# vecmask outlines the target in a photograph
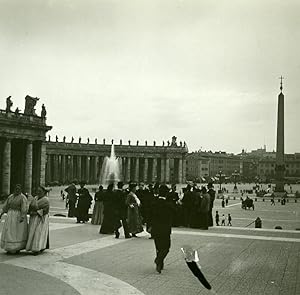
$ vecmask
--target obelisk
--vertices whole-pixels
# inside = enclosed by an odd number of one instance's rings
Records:
[[[276,156],[276,160],[275,171],[276,181],[275,192],[282,193],[284,192],[284,174],[285,170],[284,155],[284,96],[282,92],[283,89],[282,82],[283,77],[281,75],[280,80],[281,78],[280,88],[281,92],[278,96],[278,106],[277,127],[277,135]]]

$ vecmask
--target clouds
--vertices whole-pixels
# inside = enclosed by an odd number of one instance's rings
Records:
[[[264,136],[271,150],[275,145],[276,111],[280,74],[286,76],[286,143],[287,152],[299,151],[300,142],[294,136],[299,119],[293,115],[295,108],[299,108],[297,83],[300,75],[299,50],[300,27],[297,1],[273,1],[272,10],[269,2],[253,1],[159,1],[115,1],[111,0],[67,1],[6,1],[2,0],[0,14],[0,76],[2,83],[2,97],[12,95],[16,106],[23,105],[26,94],[41,97],[41,101],[46,104],[48,112],[48,122],[54,126],[53,134],[72,136],[119,138],[138,140],[167,140],[173,135],[189,144],[190,149],[197,149],[202,146],[212,150],[225,149],[230,152],[237,152],[242,148],[256,148],[262,146]]]

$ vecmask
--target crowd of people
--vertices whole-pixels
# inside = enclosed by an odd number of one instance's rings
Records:
[[[123,182],[118,182],[116,189],[113,183],[109,184],[105,191],[102,185],[99,188],[94,197],[94,205],[91,223],[97,225],[101,225],[99,232],[105,234],[115,234],[118,239],[119,235],[119,228],[123,227],[126,239],[143,231],[142,225],[146,225],[146,229],[150,234],[153,220],[153,210],[152,205],[159,195],[159,183],[146,185],[142,183],[138,185],[132,182],[125,189]],[[172,206],[172,226],[182,226],[207,230],[209,226],[213,226],[213,220],[212,211],[215,198],[215,192],[211,183],[206,186],[200,187],[188,184],[183,190],[183,196],[180,198],[176,190],[176,184],[169,187],[165,185],[167,191],[166,196],[167,202]],[[77,192],[75,184],[72,184],[65,189],[67,193],[68,212],[68,216],[71,217],[77,216],[77,223],[88,221],[88,211],[92,204],[92,198],[88,190],[84,187],[85,183],[81,181],[79,190]]]
[[[39,186],[37,190],[37,195],[34,197],[26,197],[22,192],[21,185],[17,184],[13,193],[8,197],[3,206],[2,211],[0,214],[0,220],[4,214],[7,214],[1,236],[1,248],[5,250],[9,254],[16,254],[25,249],[27,251],[32,252],[35,256],[47,249],[49,249],[49,201],[46,195],[47,191],[43,186]],[[28,223],[27,213],[29,216],[29,221]]]

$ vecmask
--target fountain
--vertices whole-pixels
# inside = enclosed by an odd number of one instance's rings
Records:
[[[114,145],[112,143],[111,148],[111,152],[110,157],[105,157],[103,164],[101,169],[100,182],[103,185],[109,185],[107,184],[112,183],[116,184],[120,180],[122,168],[122,163],[121,158],[116,157],[114,149]]]

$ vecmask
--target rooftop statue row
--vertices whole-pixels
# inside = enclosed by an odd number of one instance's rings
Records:
[[[35,98],[28,95],[25,98],[25,107],[24,114],[26,115],[33,116],[37,116],[35,109],[36,104],[39,99],[40,98]],[[6,98],[6,113],[12,113],[13,111],[11,109],[13,105],[13,103],[11,99],[11,96],[10,96]],[[46,118],[47,113],[44,105],[43,103],[41,111],[41,115],[40,115],[42,118]],[[21,110],[17,107],[14,112],[17,116],[20,114]]]
[[[175,135],[172,138],[172,142],[168,141],[167,140],[167,146],[163,140],[162,146],[175,147],[186,147],[186,143],[181,141],[180,141],[179,145],[177,144]],[[58,136],[56,134],[55,138],[55,142],[59,142]],[[82,139],[80,136],[78,139],[78,143],[82,143]],[[66,143],[66,136],[65,137],[64,135],[62,143]],[[70,143],[74,143],[74,137],[71,137],[71,139]],[[88,137],[87,140],[86,144],[90,144],[90,140]],[[49,134],[48,139],[49,143],[51,141],[51,137]],[[106,140],[104,139],[103,138],[103,142],[104,146],[106,144]],[[119,145],[121,145],[123,144],[122,139],[121,139],[119,143]],[[128,139],[128,143],[129,147],[131,145],[131,141],[129,140]],[[96,137],[94,143],[97,144],[98,144],[97,139]],[[137,141],[135,146],[139,146],[139,141]],[[156,146],[156,141],[153,141],[153,146]],[[148,146],[148,143],[146,139],[145,144],[145,146]],[[111,144],[114,144],[114,140],[111,140]]]

